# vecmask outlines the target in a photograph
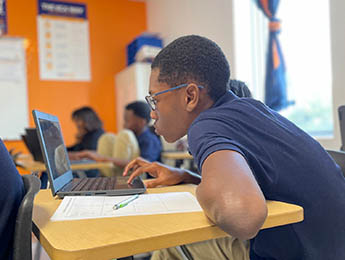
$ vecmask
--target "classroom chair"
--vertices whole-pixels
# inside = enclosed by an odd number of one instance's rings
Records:
[[[340,150],[345,151],[345,105],[338,107],[338,114],[340,130],[341,140],[341,145]]]
[[[116,135],[112,133],[108,132],[103,134],[102,134],[98,140],[97,147],[97,153],[104,156],[112,156],[113,150],[114,144],[115,146]]]
[[[103,156],[110,157],[112,156],[113,152],[113,148],[115,144],[116,136],[115,134],[108,132],[100,136],[99,140],[98,138],[97,149],[97,153]],[[99,169],[100,174],[103,176],[112,176],[114,171],[114,169],[110,169],[106,168],[107,169]]]
[[[337,164],[339,165],[343,173],[343,174],[345,178],[345,153],[344,151],[330,150],[326,150]]]
[[[97,148],[97,153],[98,153],[104,156],[110,157],[127,160],[132,160],[140,155],[140,151],[137,139],[132,131],[127,129],[125,129],[120,131],[117,135],[110,133],[106,133],[101,136],[98,141]],[[121,175],[123,171],[123,168],[114,165],[114,169],[100,169],[101,175],[110,177],[116,175]]]
[[[13,253],[13,260],[31,260],[32,258],[32,214],[34,198],[37,193],[40,189],[41,184],[39,179],[33,175],[22,175],[25,191],[25,195],[21,203],[17,214],[15,228],[14,232]]]

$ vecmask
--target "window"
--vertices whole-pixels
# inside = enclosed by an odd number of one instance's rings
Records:
[[[280,1],[277,16],[282,22],[282,31],[279,37],[287,69],[286,76],[289,100],[295,101],[295,104],[279,112],[293,122],[305,131],[314,136],[329,136],[333,134],[332,102],[332,87],[330,41],[330,29],[329,0],[316,1],[308,0],[298,1]],[[235,39],[236,61],[235,59],[236,77],[247,82],[257,99],[263,100],[264,94],[265,61],[268,37],[267,20],[256,6],[253,1],[234,0]]]

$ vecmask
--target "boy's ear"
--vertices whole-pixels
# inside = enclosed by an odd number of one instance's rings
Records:
[[[185,98],[186,104],[186,109],[188,112],[192,112],[196,107],[199,101],[199,89],[197,85],[193,83],[192,83],[187,86],[186,89],[186,94]]]

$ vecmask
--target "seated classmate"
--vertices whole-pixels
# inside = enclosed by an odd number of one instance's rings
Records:
[[[1,191],[0,200],[0,259],[8,260],[12,259],[13,243],[14,232],[17,213],[19,207],[25,192],[24,187],[23,181],[16,168],[8,152],[1,139],[0,140],[0,193]]]
[[[128,136],[128,130],[133,132],[137,140],[139,146],[140,152],[140,156],[145,159],[149,161],[156,161],[160,160],[160,155],[162,150],[162,146],[160,141],[158,137],[153,133],[149,129],[148,125],[151,119],[150,116],[150,109],[147,103],[143,101],[136,101],[127,105],[125,109],[124,116],[124,127]],[[131,159],[123,158],[123,156],[115,156],[120,153],[123,149],[116,148],[120,145],[118,140],[119,136],[118,134],[115,141],[115,149],[119,150],[112,156],[105,156],[93,151],[86,150],[78,153],[75,155],[79,158],[87,158],[92,159],[97,161],[110,162],[114,163],[115,166],[122,168],[121,172]],[[125,143],[130,143],[128,142],[122,142]],[[122,140],[123,138],[119,139]]]
[[[241,97],[246,97],[251,98],[252,96],[251,92],[248,87],[244,82],[238,80],[232,79],[230,81],[230,89],[236,96]]]
[[[96,150],[98,141],[101,135],[104,134],[103,126],[102,122],[97,114],[91,107],[86,106],[80,108],[76,110],[72,113],[72,119],[76,126],[77,130],[77,134],[76,136],[77,142],[74,146],[67,147],[69,158],[71,160],[78,160],[74,153],[84,150]],[[99,171],[95,169],[91,170],[84,171],[87,177],[95,177],[99,175]]]
[[[97,143],[100,136],[104,133],[103,126],[102,122],[95,111],[90,107],[85,106],[76,110],[72,114],[72,119],[75,124],[77,128],[77,143],[74,145],[67,148],[68,152],[73,152],[85,150],[97,150]],[[71,159],[73,159],[73,153],[69,153]]]
[[[124,128],[132,130],[136,136],[139,144],[140,150],[140,156],[145,159],[149,161],[159,161],[162,149],[162,145],[160,140],[158,136],[152,132],[148,126],[151,119],[150,114],[151,110],[147,103],[143,101],[136,101],[127,105],[125,110],[124,117]]]
[[[250,259],[261,260],[300,260],[345,259],[345,180],[340,168],[318,142],[291,122],[259,101],[249,98],[237,98],[229,89],[230,68],[224,54],[216,43],[206,38],[193,35],[178,38],[161,50],[152,63],[148,101],[152,109],[151,115],[157,133],[161,134],[168,142],[174,142],[188,133],[189,149],[198,168],[199,175],[186,170],[169,167],[159,163],[151,163],[139,158],[128,164],[123,175],[127,175],[130,169],[134,170],[128,182],[132,181],[134,177],[146,172],[157,178],[146,182],[146,187],[155,187],[159,185],[174,185],[182,182],[198,184],[196,191],[196,196],[206,215],[223,230],[228,233],[228,237],[186,245],[185,249],[191,254],[193,259],[249,259],[249,239],[250,241]],[[302,222],[260,230],[267,216],[266,200],[273,200],[296,204],[304,208],[304,218]],[[153,259],[177,259],[182,258],[175,248],[158,251],[153,255]]]
[[[73,111],[72,115],[72,119],[76,126],[77,130],[76,138],[78,142],[72,146],[67,147],[68,155],[70,160],[78,160],[78,158],[75,154],[76,152],[88,149],[89,150],[96,150],[99,137],[104,133],[103,126],[102,122],[95,111],[91,107],[85,106],[80,108]],[[48,177],[46,172],[42,172],[40,179],[41,179],[41,189],[46,189],[48,181]],[[94,177],[98,175],[98,170],[89,170],[85,172],[88,177]]]

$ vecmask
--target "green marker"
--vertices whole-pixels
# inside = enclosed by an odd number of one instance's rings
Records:
[[[135,195],[133,195],[133,196],[118,203],[113,206],[113,210],[116,210],[122,208],[126,206],[131,202],[138,198],[140,196],[137,194]]]

